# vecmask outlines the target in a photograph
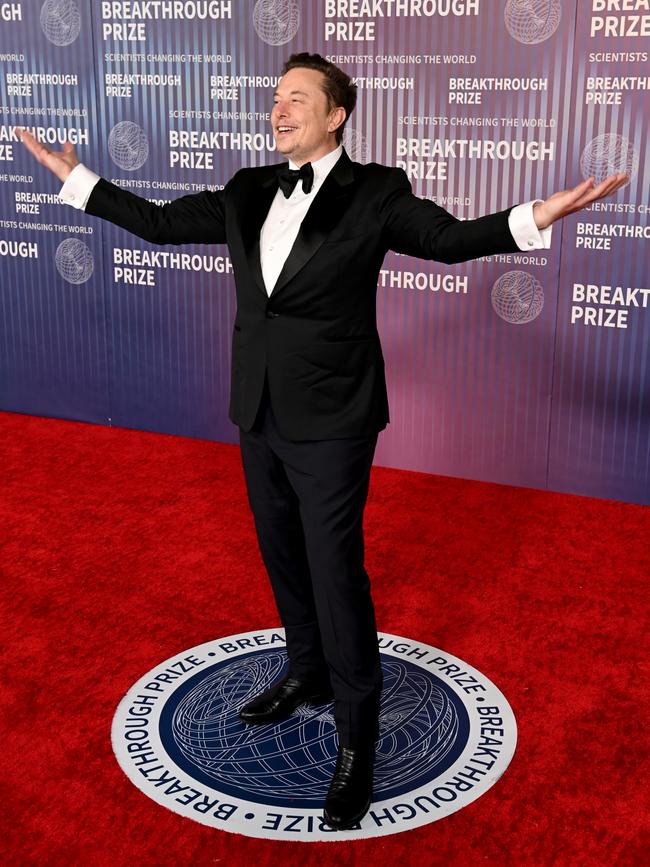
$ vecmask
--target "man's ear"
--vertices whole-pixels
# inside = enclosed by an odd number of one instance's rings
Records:
[[[345,109],[341,106],[340,106],[333,109],[330,113],[330,119],[328,125],[328,131],[333,132],[345,122],[347,116]]]

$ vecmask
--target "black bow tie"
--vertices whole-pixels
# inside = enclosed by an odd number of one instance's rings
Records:
[[[311,162],[307,162],[298,169],[282,168],[278,173],[279,184],[286,199],[290,197],[299,179],[302,179],[302,188],[305,193],[309,193],[312,188],[314,177],[313,168]]]

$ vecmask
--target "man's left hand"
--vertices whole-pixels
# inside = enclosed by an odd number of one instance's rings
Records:
[[[596,179],[592,176],[571,189],[557,192],[541,203],[536,203],[533,208],[533,217],[538,228],[543,229],[569,214],[585,207],[592,202],[609,195],[629,181],[629,176],[624,173],[618,173],[609,176],[596,186],[592,185]]]

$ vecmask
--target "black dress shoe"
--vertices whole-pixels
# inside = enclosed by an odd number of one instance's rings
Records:
[[[278,721],[289,717],[298,706],[304,703],[317,704],[332,701],[334,696],[331,686],[305,681],[286,675],[283,679],[270,687],[240,709],[239,718],[243,721],[250,724],[259,724]]]
[[[335,770],[325,801],[324,812],[324,820],[332,827],[338,829],[350,828],[361,820],[368,810],[372,799],[373,775],[375,748],[373,743],[361,749],[353,749],[339,746]]]

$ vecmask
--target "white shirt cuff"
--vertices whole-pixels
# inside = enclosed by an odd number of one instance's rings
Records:
[[[537,228],[533,215],[533,207],[536,202],[543,202],[543,200],[537,199],[513,207],[508,216],[509,227],[514,239],[520,250],[547,249],[551,246],[552,225],[542,229]]]
[[[78,209],[84,209],[93,189],[100,177],[94,172],[81,163],[78,163],[71,171],[58,194],[61,201]]]

